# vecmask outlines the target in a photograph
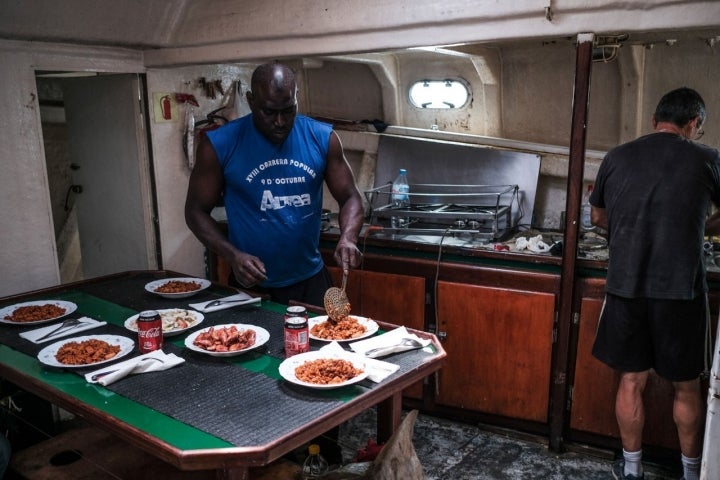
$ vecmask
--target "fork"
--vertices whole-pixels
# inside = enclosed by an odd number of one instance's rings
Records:
[[[40,341],[57,335],[73,329],[78,326],[85,323],[90,323],[76,318],[64,320],[58,327],[54,329],[37,339],[35,340]]]

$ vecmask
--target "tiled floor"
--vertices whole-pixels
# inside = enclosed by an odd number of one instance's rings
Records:
[[[542,444],[519,439],[512,436],[489,432],[477,426],[454,422],[426,415],[419,415],[414,427],[413,446],[423,466],[427,480],[494,480],[517,479],[568,480],[603,480],[612,478],[611,471],[612,459],[580,455],[576,453],[555,454]],[[376,416],[374,410],[370,410],[342,425],[340,431],[340,440],[345,461],[350,461],[358,449],[366,445],[368,438],[374,438]],[[651,465],[645,465],[645,480],[664,480],[677,479],[682,475]]]

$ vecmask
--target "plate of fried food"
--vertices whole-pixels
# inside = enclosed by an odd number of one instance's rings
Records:
[[[326,315],[311,318],[308,320],[309,334],[310,338],[315,340],[345,342],[354,341],[368,337],[377,332],[378,328],[378,324],[373,320],[368,318],[352,315],[347,316],[346,318],[337,322],[331,322]]]
[[[71,302],[56,300],[42,300],[38,301],[32,301],[11,305],[0,309],[0,323],[20,325],[31,325],[47,323],[56,320],[72,313],[77,309],[77,305]]]
[[[279,373],[285,380],[298,385],[318,389],[332,389],[354,384],[366,378],[368,373],[364,359],[356,354],[344,351],[329,352],[325,351],[311,351],[292,356],[284,360],[279,366]]]
[[[185,346],[189,349],[201,353],[219,357],[228,357],[242,354],[264,345],[270,339],[270,334],[266,329],[254,325],[240,324],[225,324],[210,327],[190,334],[185,340]]]
[[[162,323],[163,335],[167,337],[178,335],[200,324],[204,320],[204,315],[193,310],[181,309],[162,309],[157,311],[161,318]],[[139,313],[128,318],[124,324],[125,328],[134,332],[138,332],[137,322]]]
[[[212,283],[205,279],[189,277],[181,277],[179,278],[170,278],[158,280],[150,282],[145,285],[145,290],[151,293],[167,298],[184,298],[192,296],[203,290],[207,289]]]
[[[132,352],[135,346],[135,341],[127,337],[115,335],[93,335],[63,339],[44,348],[39,352],[37,357],[40,362],[49,366],[63,368],[78,368],[91,367],[119,359]]]

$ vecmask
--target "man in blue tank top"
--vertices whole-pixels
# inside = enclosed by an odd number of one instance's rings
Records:
[[[251,90],[245,94],[252,113],[208,133],[198,146],[195,166],[191,174],[185,208],[186,222],[198,239],[230,264],[233,272],[230,281],[246,288],[254,288],[269,294],[272,300],[285,304],[292,300],[323,306],[323,295],[332,283],[319,251],[323,187],[324,181],[340,207],[339,220],[341,235],[335,251],[335,260],[345,271],[360,264],[361,255],[356,245],[363,220],[362,200],[338,137],[330,125],[297,114],[297,87],[292,69],[278,63],[260,65],[251,76]],[[228,237],[209,213],[223,199],[228,220]]]

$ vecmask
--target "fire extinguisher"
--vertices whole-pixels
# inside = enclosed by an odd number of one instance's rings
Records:
[[[170,120],[171,118],[171,99],[169,95],[164,95],[166,96],[161,97],[160,104],[161,102],[162,117],[166,120]]]

